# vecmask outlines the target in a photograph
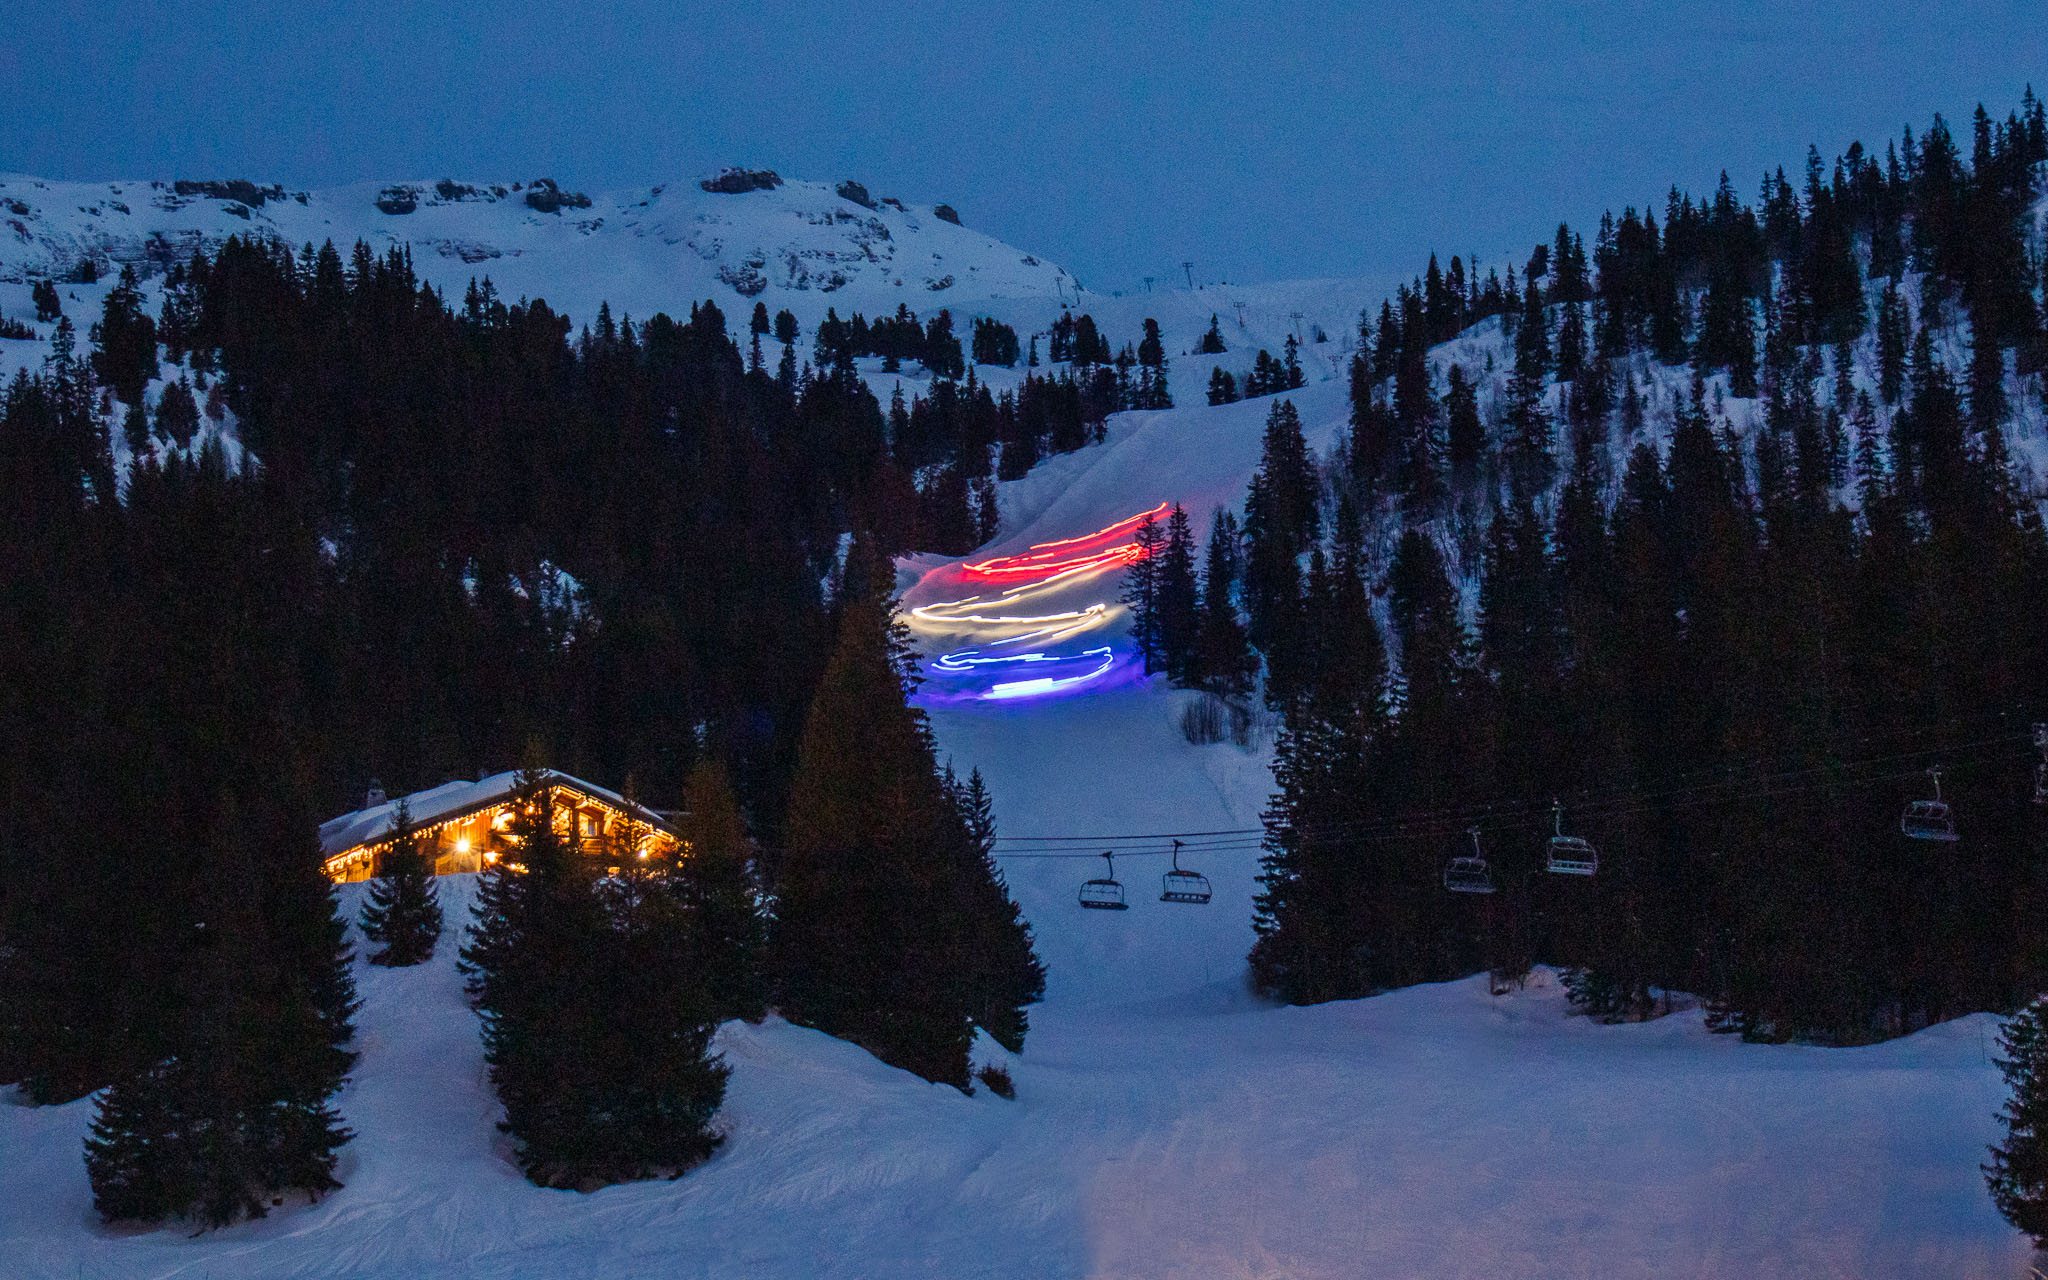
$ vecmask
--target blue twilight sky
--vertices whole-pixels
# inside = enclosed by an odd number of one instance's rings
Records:
[[[1560,218],[1591,224],[1605,206],[1657,201],[1672,182],[1705,189],[1725,166],[1747,196],[1766,165],[1798,166],[1810,140],[1831,157],[1853,139],[1882,142],[1940,110],[1961,127],[1980,98],[2002,116],[2033,77],[2048,91],[2043,3],[1466,2],[1324,4],[821,2],[424,0],[11,0],[0,45],[0,168],[54,178],[245,177],[303,187],[367,179],[556,177],[586,191],[649,185],[740,162],[813,179],[861,178],[875,193],[955,204],[968,224],[1066,264],[1095,288],[1131,288],[1192,258],[1198,277],[1240,281],[1414,271],[1427,252],[1521,253]]]

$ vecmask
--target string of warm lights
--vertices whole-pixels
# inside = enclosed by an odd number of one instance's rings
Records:
[[[640,832],[634,839],[639,859],[650,856],[646,844],[656,829],[626,809],[588,792],[557,784],[550,788],[560,827],[565,825],[568,835],[588,836],[575,830],[577,812],[593,809]],[[517,796],[510,796],[410,827],[411,838],[437,841],[451,827],[460,830],[482,820],[486,835],[509,844],[517,841],[509,830],[518,801]],[[373,863],[378,854],[394,845],[397,836],[388,827],[382,834],[323,861],[324,872],[332,879],[344,879],[351,870]],[[462,831],[449,845],[458,856],[477,852],[473,837]],[[487,864],[497,861],[499,850],[487,848],[480,855]]]

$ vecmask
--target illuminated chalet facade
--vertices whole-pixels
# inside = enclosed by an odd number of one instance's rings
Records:
[[[470,782],[452,782],[392,800],[373,786],[364,808],[323,823],[319,830],[325,872],[336,881],[362,880],[377,874],[382,852],[389,846],[398,806],[404,803],[413,832],[430,857],[435,875],[478,871],[502,858],[516,860],[516,837],[511,833],[520,800],[520,772],[509,771]],[[649,809],[613,792],[557,771],[543,773],[553,803],[556,830],[588,854],[625,860],[673,855],[682,842],[669,816]]]

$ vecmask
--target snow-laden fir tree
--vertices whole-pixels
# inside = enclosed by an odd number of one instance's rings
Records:
[[[1003,877],[995,862],[993,800],[978,769],[973,770],[964,784],[959,782],[948,765],[944,776],[980,864],[967,879],[973,906],[979,915],[978,932],[996,952],[976,967],[970,992],[969,1018],[1012,1054],[1022,1052],[1028,1025],[1026,1006],[1043,999],[1045,971],[1033,952],[1033,935],[1017,904],[1010,897]]]
[[[1165,666],[1161,589],[1162,552],[1167,540],[1166,531],[1156,517],[1145,520],[1132,536],[1137,556],[1126,571],[1120,601],[1129,607],[1131,616],[1131,634],[1148,674]]]
[[[485,873],[462,957],[470,998],[482,1017],[485,1054],[522,1171],[538,1185],[582,1189],[624,1180],[678,1176],[708,1158],[723,1140],[710,1126],[722,1101],[728,1069],[708,1048],[717,1022],[696,974],[676,959],[689,949],[689,921],[655,878],[626,859],[622,876],[598,876],[609,860],[578,849],[569,822],[558,824],[545,772],[530,764],[519,780],[519,813],[512,829],[514,848]]]
[[[1033,987],[1029,943],[937,764],[928,722],[906,702],[907,640],[887,600],[888,562],[864,538],[853,547],[839,588],[839,643],[818,687],[803,737],[786,819],[786,843],[776,884],[778,907],[771,954],[779,1009],[789,1020],[852,1040],[887,1062],[935,1081],[968,1088],[970,1039],[977,1022],[997,1035],[1023,1031],[1021,1011]]]
[[[355,1005],[342,923],[311,841],[312,824],[300,801],[287,794],[225,794],[214,810],[198,876],[170,890],[175,931],[158,954],[159,963],[177,966],[180,1016],[162,1058],[118,1080],[101,1094],[84,1152],[96,1210],[108,1221],[182,1219],[213,1227],[265,1214],[273,1198],[290,1192],[316,1196],[341,1185],[333,1177],[338,1149],[350,1138],[331,1102],[354,1056],[345,1050]]]
[[[367,958],[370,963],[392,967],[405,967],[431,960],[444,924],[436,886],[405,801],[398,801],[391,821],[389,842],[381,856],[378,874],[371,883],[358,923],[365,938],[378,946]]]
[[[2032,1236],[2037,1246],[2048,1248],[2048,998],[2041,998],[2008,1020],[2001,1032],[1999,1043],[2004,1056],[1996,1062],[2011,1092],[1999,1116],[2006,1131],[2004,1140],[1990,1148],[1991,1162],[1983,1167],[1989,1191],[2002,1216],[2014,1227]]]

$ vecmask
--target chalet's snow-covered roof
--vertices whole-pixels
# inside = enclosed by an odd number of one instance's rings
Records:
[[[323,856],[331,857],[377,839],[389,832],[399,803],[407,805],[409,819],[416,828],[509,800],[518,790],[519,771],[505,771],[473,781],[453,781],[331,819],[318,828]],[[550,784],[576,790],[631,814],[637,819],[665,829],[668,825],[658,814],[632,802],[614,792],[557,771],[546,772]]]

